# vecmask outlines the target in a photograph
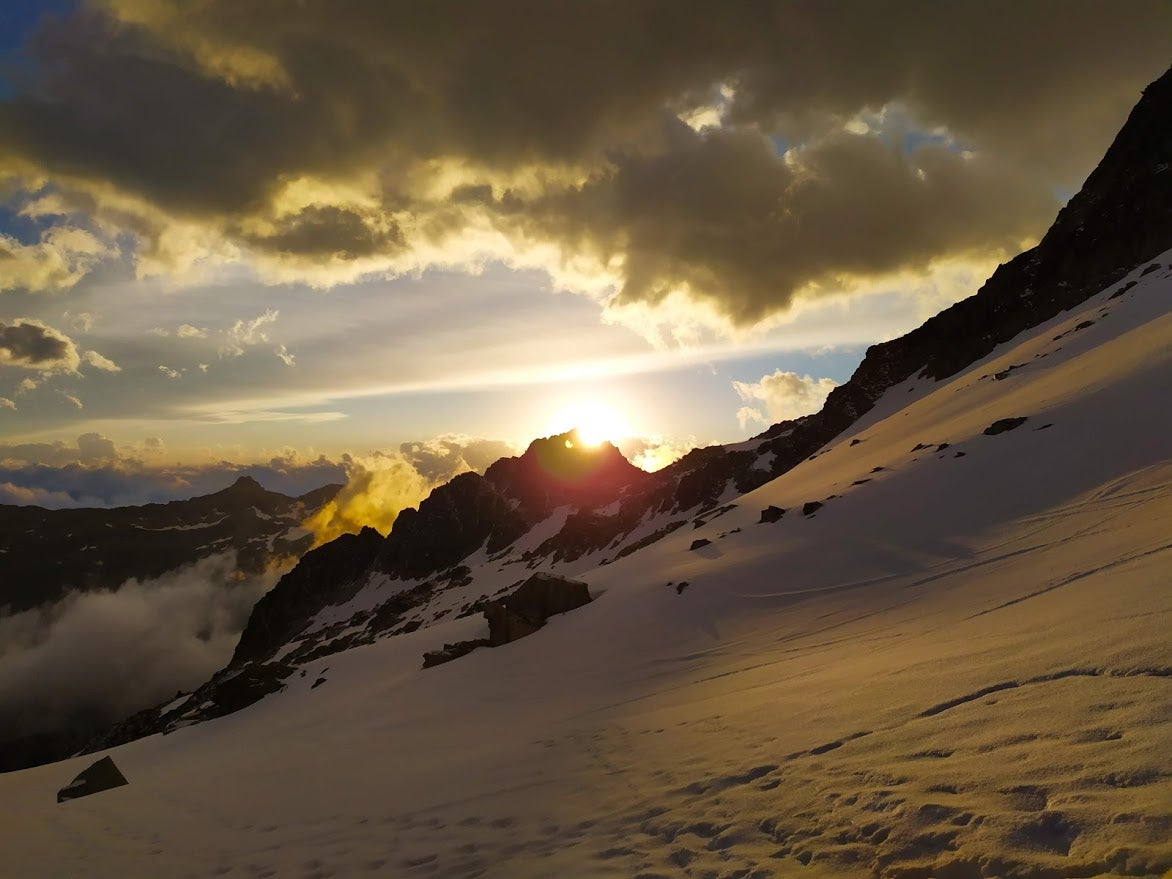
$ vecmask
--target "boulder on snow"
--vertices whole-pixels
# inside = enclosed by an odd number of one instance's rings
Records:
[[[690,546],[690,552],[704,547],[710,545],[712,541],[705,538],[701,538],[693,541]]]
[[[119,786],[127,785],[129,783],[108,755],[96,762],[80,773],[67,785],[57,792],[57,803],[87,796]]]
[[[549,617],[581,607],[592,600],[586,583],[546,573],[540,572],[531,576],[513,593],[502,600],[486,607],[484,612],[489,624],[489,641],[491,646],[499,646],[529,635],[541,628]]]
[[[498,647],[534,633],[543,626],[549,617],[578,608],[592,600],[586,583],[542,572],[530,576],[515,592],[502,600],[489,603],[482,609],[489,626],[489,637],[444,645],[440,650],[426,652],[423,657],[423,667],[428,668],[456,659],[480,647]]]
[[[804,504],[802,509],[803,515],[809,516],[813,514],[823,506],[823,503],[818,501],[811,501]]]
[[[504,606],[512,612],[534,621],[543,621],[549,617],[578,608],[591,601],[587,583],[543,572],[538,572],[529,577],[518,589],[503,600]]]
[[[1028,417],[1023,416],[1000,419],[994,422],[982,432],[986,435],[996,435],[1013,430],[1025,423]]]
[[[785,509],[773,505],[771,505],[761,510],[759,524],[764,523],[773,523],[781,519],[785,512]]]

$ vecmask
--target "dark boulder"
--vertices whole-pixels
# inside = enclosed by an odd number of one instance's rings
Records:
[[[1013,430],[1025,423],[1028,418],[1024,416],[1001,419],[995,421],[982,432],[990,436],[996,435]]]
[[[772,505],[762,509],[760,516],[759,523],[774,523],[781,519],[785,512],[785,509]]]
[[[581,607],[592,600],[587,585],[583,582],[540,572],[531,576],[514,592],[501,601],[489,605],[484,612],[489,625],[489,641],[492,646],[500,646],[531,634],[541,628],[549,617]]]
[[[802,509],[803,515],[809,516],[812,515],[823,506],[823,502],[811,501],[804,504]]]
[[[711,544],[711,540],[704,538],[693,540],[688,550],[693,551],[705,547]]]
[[[57,792],[57,803],[87,796],[116,787],[127,785],[129,783],[108,755],[96,762],[80,773],[67,785]]]
[[[530,620],[540,620],[581,607],[592,600],[586,583],[542,572],[538,572],[529,577],[518,589],[503,600],[504,607]]]

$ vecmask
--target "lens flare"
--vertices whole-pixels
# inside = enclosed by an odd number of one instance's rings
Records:
[[[547,436],[577,430],[577,442],[586,447],[596,447],[605,442],[617,443],[619,440],[632,434],[630,423],[623,413],[613,406],[599,401],[578,401],[562,408],[551,418],[545,432]],[[572,440],[567,440],[567,446],[571,447]]]

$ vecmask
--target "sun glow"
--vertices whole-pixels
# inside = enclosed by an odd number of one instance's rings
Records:
[[[577,440],[587,447],[595,447],[607,441],[614,443],[633,434],[630,423],[623,413],[611,405],[597,401],[578,401],[562,408],[551,418],[545,432],[547,436],[577,430]],[[567,445],[571,444],[573,440],[567,440]]]

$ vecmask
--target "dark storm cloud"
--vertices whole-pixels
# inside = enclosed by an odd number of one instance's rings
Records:
[[[403,240],[396,225],[381,229],[372,227],[370,220],[353,211],[331,206],[310,206],[283,220],[278,228],[269,234],[245,236],[249,243],[263,249],[309,257],[334,255],[348,259],[382,253],[392,253],[400,248]]]
[[[1143,86],[1164,71],[1172,54],[1172,6],[1164,2],[841,2],[682,4],[660,0],[558,4],[529,0],[492,3],[284,2],[96,0],[85,11],[43,31],[34,46],[42,71],[21,95],[0,105],[0,167],[40,169],[74,201],[139,234],[143,251],[166,263],[161,231],[175,218],[303,272],[319,256],[343,263],[386,257],[385,267],[471,260],[450,241],[468,228],[491,228],[519,246],[552,244],[563,259],[591,255],[618,275],[619,303],[656,302],[672,289],[686,289],[737,324],[749,323],[789,305],[794,295],[953,257],[999,255],[1044,230],[1056,209],[1054,188],[1075,188],[1104,149]],[[723,127],[688,130],[675,117],[723,119]],[[293,195],[286,190],[299,179],[318,183]]]
[[[0,321],[0,366],[14,366],[44,372],[74,372],[80,363],[79,354],[73,341],[61,332],[38,321],[30,319],[17,319],[11,324]]]

